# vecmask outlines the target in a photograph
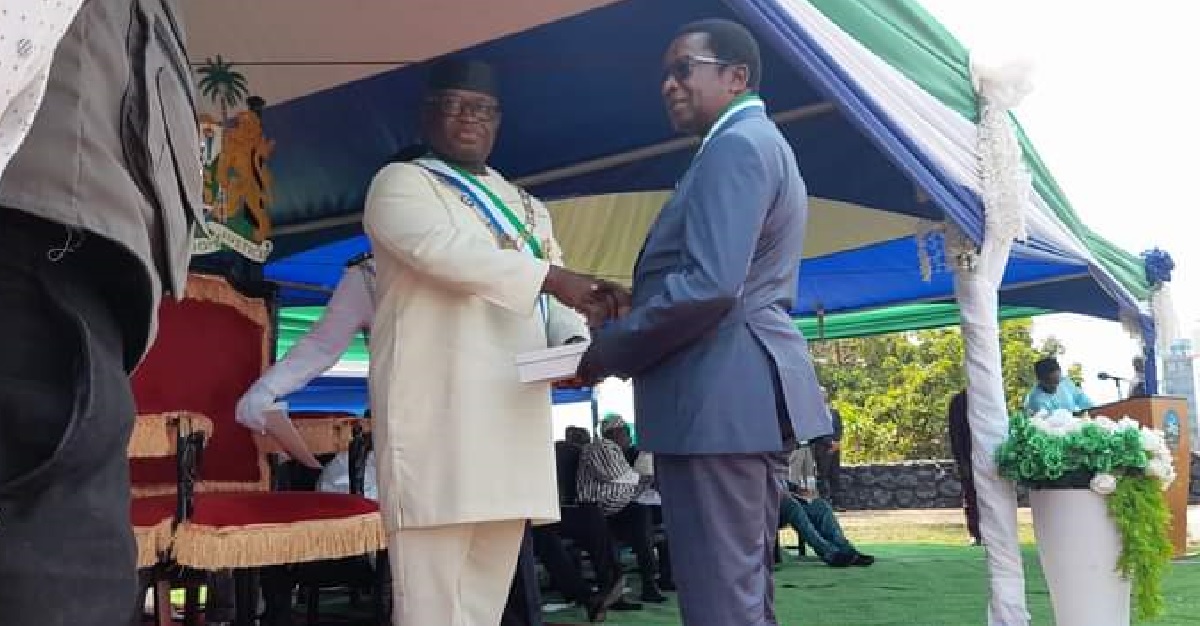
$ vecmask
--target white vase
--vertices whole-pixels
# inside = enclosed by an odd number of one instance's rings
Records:
[[[1130,626],[1131,584],[1115,570],[1121,547],[1121,539],[1117,527],[1108,514],[1105,498],[1087,489],[1062,489],[1058,490],[1030,490],[1030,500],[1034,527],[1042,569],[1049,588],[1056,626]]]

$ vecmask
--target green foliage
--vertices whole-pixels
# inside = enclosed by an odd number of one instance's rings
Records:
[[[813,342],[812,348],[820,378],[830,390],[832,403],[842,415],[845,432],[842,451],[848,463],[862,463],[950,457],[946,412],[951,397],[967,385],[963,369],[963,341],[957,328],[891,334],[874,337]],[[1063,346],[1051,337],[1040,348],[1033,345],[1031,320],[1013,320],[1001,323],[1001,347],[1006,396],[1013,411],[1018,409],[1026,393],[1034,385],[1033,363],[1044,356],[1061,354]]]
[[[1106,500],[1108,511],[1121,537],[1122,549],[1115,568],[1132,583],[1133,601],[1140,619],[1150,619],[1160,615],[1163,606],[1162,581],[1172,554],[1169,532],[1169,515],[1161,479],[1163,468],[1150,466],[1170,457],[1158,431],[1145,431],[1133,420],[1126,418],[1117,423],[1104,417],[1075,419],[1066,411],[1044,417],[1017,416],[1010,423],[1009,436],[997,451],[996,459],[1003,476],[1036,488],[1085,488],[1092,486],[1097,493],[1109,493]]]
[[[248,93],[247,80],[244,75],[233,69],[233,63],[224,61],[219,54],[215,60],[211,58],[206,59],[204,64],[197,71],[201,77],[197,83],[197,87],[201,94],[220,106],[222,114],[223,122],[228,116],[228,109],[237,105],[245,98]]]
[[[1107,500],[1108,510],[1122,537],[1122,549],[1117,566],[1122,575],[1131,581],[1133,602],[1139,619],[1152,619],[1161,615],[1164,604],[1162,581],[1173,553],[1169,532],[1170,516],[1159,479],[1143,476],[1123,476],[1118,479],[1117,487]]]
[[[1002,475],[1011,480],[1044,487],[1066,478],[1081,478],[1084,482],[1065,486],[1086,487],[1092,476],[1098,473],[1139,472],[1147,466],[1148,459],[1137,424],[1130,421],[1130,426],[1109,430],[1088,419],[1077,420],[1068,416],[1079,427],[1056,435],[1036,425],[1045,422],[1019,415],[1010,422],[1009,437],[997,450],[996,459]]]

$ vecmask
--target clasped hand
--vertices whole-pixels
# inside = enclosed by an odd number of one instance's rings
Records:
[[[543,291],[555,297],[563,304],[586,316],[589,327],[598,328],[608,321],[625,315],[630,310],[632,299],[630,292],[621,285],[605,280],[578,274],[557,266],[551,266],[544,283]]]

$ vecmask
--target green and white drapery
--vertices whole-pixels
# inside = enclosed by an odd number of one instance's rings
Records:
[[[1087,260],[1099,281],[1119,285],[1139,299],[1146,295],[1137,260],[1107,245],[1081,224],[1008,111],[1030,90],[1025,66],[988,68],[971,61],[963,48],[913,1],[849,2],[842,0],[778,0],[778,4],[805,30],[860,89],[881,104],[906,135],[958,183],[980,196],[986,212],[983,242],[967,240],[953,223],[944,224],[947,258],[954,264],[956,296],[961,310],[975,470],[990,577],[989,626],[1024,626],[1029,623],[1016,517],[1017,501],[1013,484],[999,477],[993,453],[1007,434],[1008,418],[1004,394],[999,340],[998,291],[1014,240],[1023,240],[1028,233],[1075,258]]]

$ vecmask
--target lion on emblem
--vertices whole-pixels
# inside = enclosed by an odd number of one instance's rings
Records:
[[[214,217],[223,223],[234,217],[245,207],[249,212],[254,224],[253,241],[264,242],[271,232],[271,224],[268,208],[272,201],[272,179],[266,163],[274,148],[274,141],[264,139],[260,117],[254,111],[242,111],[235,116],[234,122],[223,134],[216,166],[216,183],[223,192],[223,198],[214,204]]]

